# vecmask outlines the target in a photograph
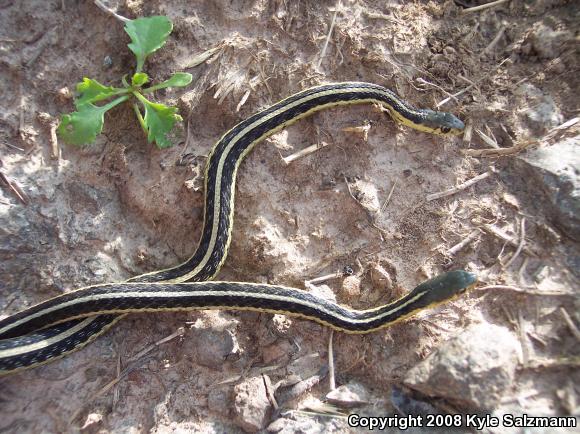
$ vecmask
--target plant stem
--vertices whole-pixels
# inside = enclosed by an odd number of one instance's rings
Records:
[[[132,91],[132,93],[139,101],[145,105],[150,105],[153,104],[142,95],[138,92],[134,91]]]
[[[104,105],[99,107],[105,111],[107,111],[119,104],[129,99],[130,96],[129,95],[125,95],[125,96],[120,97]]]
[[[135,103],[132,104],[132,105],[139,122],[146,136],[148,135],[148,133],[145,122],[137,104]]]
[[[120,95],[127,95],[127,96],[123,101],[127,99],[128,99],[128,89],[118,89],[113,92],[109,94],[91,99],[91,102],[94,103],[101,101],[106,100],[112,97]]]
[[[143,94],[148,94],[153,92],[159,89],[164,88],[166,87],[164,86],[155,85],[143,90],[142,91]]]

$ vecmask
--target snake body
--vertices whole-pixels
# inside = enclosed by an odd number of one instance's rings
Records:
[[[465,126],[453,114],[412,107],[393,92],[379,85],[356,82],[347,82],[313,87],[299,92],[249,117],[225,133],[213,147],[206,166],[204,218],[202,234],[197,248],[190,258],[178,266],[133,277],[125,282],[90,286],[54,298],[0,320],[0,375],[14,372],[54,360],[82,347],[103,333],[128,312],[200,309],[241,309],[289,314],[312,320],[345,332],[364,333],[380,329],[410,316],[419,311],[455,298],[476,283],[474,274],[459,270],[447,273],[425,282],[398,300],[386,305],[363,311],[349,309],[297,289],[276,285],[211,281],[219,271],[227,255],[233,224],[234,201],[236,174],[241,162],[257,143],[289,125],[317,111],[338,105],[375,103],[385,108],[394,120],[415,129],[441,135],[458,135]]]

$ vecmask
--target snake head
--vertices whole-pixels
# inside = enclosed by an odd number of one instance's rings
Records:
[[[458,135],[462,133],[465,127],[463,122],[451,113],[441,112],[430,110],[424,110],[425,117],[421,123],[431,129],[433,133],[441,135]]]
[[[413,290],[411,295],[415,294],[422,300],[421,305],[425,307],[437,305],[455,298],[466,292],[470,289],[474,287],[477,282],[477,277],[475,274],[461,270],[457,270],[445,273],[428,280],[422,283]]]

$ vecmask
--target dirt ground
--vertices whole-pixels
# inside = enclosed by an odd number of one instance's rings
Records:
[[[373,307],[393,299],[432,276],[457,267],[478,273],[480,286],[465,297],[379,332],[363,336],[333,333],[334,365],[338,385],[356,381],[371,394],[376,415],[393,414],[392,387],[408,384],[408,371],[471,325],[496,325],[508,330],[521,347],[514,377],[496,408],[553,415],[579,415],[578,326],[579,251],[577,240],[553,221],[544,193],[521,169],[520,151],[550,145],[541,139],[553,128],[578,115],[578,7],[570,0],[509,1],[495,7],[466,13],[462,10],[485,2],[455,2],[230,0],[172,1],[112,0],[106,5],[127,18],[166,14],[175,26],[167,45],[147,61],[145,71],[159,82],[178,70],[192,73],[194,78],[189,88],[157,92],[156,99],[179,106],[184,123],[175,134],[176,146],[163,151],[147,143],[129,106],[119,106],[106,118],[105,129],[94,145],[78,148],[55,142],[52,133],[61,113],[72,111],[71,91],[84,75],[114,86],[135,67],[121,23],[89,1],[0,1],[0,172],[0,318],[43,300],[88,284],[111,282],[180,263],[194,252],[203,219],[203,159],[221,134],[259,109],[308,86],[327,82],[365,81],[388,86],[415,106],[450,111],[468,123],[469,135],[445,139],[400,127],[373,105],[327,109],[279,133],[258,146],[241,166],[238,181],[232,247],[218,279],[276,283],[307,289],[305,282],[335,272],[324,295],[355,308]],[[329,330],[307,321],[260,313],[203,311],[186,313],[131,315],[88,347],[54,363],[0,379],[0,432],[252,431],[237,406],[245,378],[267,374],[273,383],[285,379],[294,360],[315,354],[317,368],[328,365]],[[327,377],[287,405],[289,409],[301,409],[307,399],[323,399],[328,390]],[[348,431],[344,419],[310,414],[302,417],[328,431]],[[428,196],[454,187],[483,174],[473,185],[433,201]],[[287,165],[282,158],[316,143],[321,148]],[[471,410],[450,399],[434,407],[461,412]],[[195,55],[219,47],[208,61],[194,66]],[[199,156],[191,164],[175,165],[186,152]],[[477,152],[497,146],[509,150],[481,156]],[[539,93],[547,108],[539,113]],[[343,276],[344,267],[353,269],[353,276]],[[435,395],[446,397],[444,383]],[[286,432],[311,431],[288,426]],[[264,426],[276,421],[272,412]]]

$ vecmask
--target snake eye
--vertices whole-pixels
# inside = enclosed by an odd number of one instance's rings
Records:
[[[448,133],[452,130],[451,129],[450,127],[443,126],[439,129],[441,129],[442,133]]]

